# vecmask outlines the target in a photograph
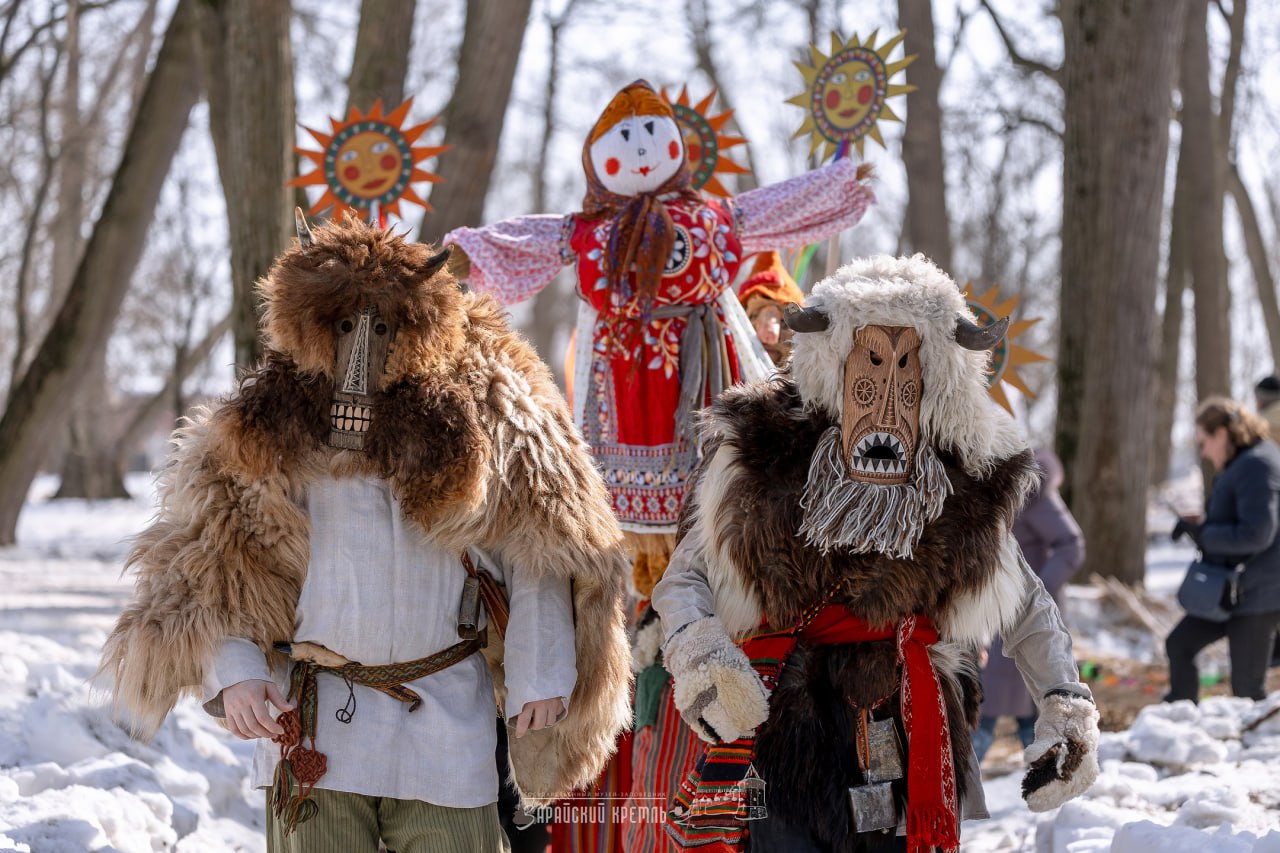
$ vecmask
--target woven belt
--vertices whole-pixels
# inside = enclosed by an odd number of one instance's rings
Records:
[[[280,715],[277,721],[286,731],[272,740],[281,744],[281,758],[276,769],[271,792],[271,807],[276,818],[284,821],[285,835],[292,833],[299,824],[315,816],[318,807],[308,798],[315,785],[327,770],[327,757],[316,749],[317,695],[317,674],[329,673],[341,678],[349,685],[359,684],[379,691],[409,706],[408,712],[416,711],[422,698],[405,684],[447,669],[482,649],[486,643],[486,636],[482,632],[478,637],[460,642],[432,655],[414,661],[373,666],[365,666],[354,662],[341,666],[325,666],[309,660],[296,660],[292,671],[289,698],[296,703],[295,709]],[[349,723],[354,711],[354,700],[335,713],[341,722]]]

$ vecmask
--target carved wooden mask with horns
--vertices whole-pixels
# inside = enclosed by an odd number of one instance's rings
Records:
[[[334,391],[330,407],[330,430],[327,443],[333,447],[359,451],[364,449],[364,440],[376,411],[375,394],[384,384],[387,363],[402,319],[386,309],[380,310],[374,299],[358,299],[348,304],[334,323],[336,350],[333,374]],[[420,273],[423,280],[430,279],[447,261],[450,251],[446,249],[429,257]],[[313,237],[300,209],[294,211],[300,248],[307,249],[313,245]]]

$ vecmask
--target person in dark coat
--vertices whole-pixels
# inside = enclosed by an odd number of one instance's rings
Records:
[[[1266,421],[1234,401],[1212,397],[1200,405],[1196,418],[1196,440],[1200,455],[1217,470],[1203,521],[1182,517],[1173,530],[1175,540],[1186,534],[1194,541],[1206,561],[1228,565],[1243,565],[1237,603],[1226,622],[1213,622],[1186,614],[1165,640],[1170,669],[1170,689],[1165,701],[1198,700],[1200,683],[1195,657],[1200,650],[1224,636],[1228,639],[1233,695],[1258,700],[1265,698],[1265,676],[1280,619],[1280,487],[1280,447],[1269,441]]]
[[[1063,478],[1063,465],[1053,452],[1047,449],[1038,449],[1034,454],[1040,469],[1040,487],[1029,498],[1014,524],[1013,533],[1030,567],[1038,575],[1060,611],[1064,611],[1063,587],[1083,561],[1085,548],[1082,532],[1059,494]],[[1036,707],[1013,660],[1004,656],[1002,640],[997,637],[989,648],[987,663],[982,675],[983,700],[979,725],[972,738],[979,763],[994,740],[994,731],[999,716],[1013,716],[1017,719],[1018,735],[1025,747],[1033,743]]]

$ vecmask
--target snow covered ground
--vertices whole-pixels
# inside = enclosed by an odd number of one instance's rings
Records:
[[[46,502],[54,483],[37,481],[14,548],[0,549],[0,850],[63,853],[78,851],[262,851],[262,795],[245,786],[249,744],[229,737],[191,701],[180,704],[151,745],[134,742],[111,719],[105,700],[88,687],[107,631],[129,594],[131,582],[119,576],[128,538],[151,516],[151,483],[144,477],[129,481],[137,500],[100,503]],[[1280,713],[1250,730],[1250,724],[1280,702],[1279,692],[1264,704],[1223,698],[1146,708],[1128,731],[1102,735],[1102,775],[1089,793],[1052,814],[1032,815],[1019,798],[1020,773],[1012,772],[986,781],[991,820],[964,824],[964,853],[1087,853],[1110,850],[1119,853],[1280,853]],[[1091,652],[1159,661],[1160,645],[1155,637],[1113,635],[1089,607],[1088,589],[1073,590],[1074,628]],[[1154,547],[1149,556],[1148,588],[1171,596],[1186,563],[1187,551],[1167,545]]]

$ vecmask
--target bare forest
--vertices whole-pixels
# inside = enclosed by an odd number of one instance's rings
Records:
[[[316,145],[306,128],[329,128],[329,118],[413,99],[411,124],[435,119],[422,144],[449,147],[425,165],[443,180],[418,187],[433,209],[404,205],[392,226],[432,243],[449,229],[518,214],[579,210],[584,189],[581,155],[585,134],[613,91],[638,78],[699,99],[716,90],[715,111],[734,111],[729,130],[748,141],[727,154],[745,169],[722,178],[731,193],[792,176],[818,164],[795,134],[803,115],[785,102],[804,87],[794,64],[839,35],[908,32],[899,50],[918,56],[901,79],[916,89],[892,105],[904,121],[881,124],[885,147],[869,142],[862,156],[876,168],[878,205],[840,241],[838,255],[924,252],[964,284],[1021,298],[1015,319],[1039,318],[1016,341],[1049,359],[1021,366],[1011,407],[1034,443],[1055,448],[1068,471],[1065,492],[1089,542],[1087,572],[1142,584],[1147,510],[1168,480],[1195,471],[1189,421],[1197,398],[1223,393],[1251,404],[1254,381],[1273,371],[1280,346],[1280,84],[1280,8],[1254,0],[877,0],[352,0],[0,0],[1,201],[9,224],[0,234],[0,544],[11,544],[30,485],[41,473],[60,476],[58,498],[99,499],[123,495],[126,469],[163,464],[163,437],[190,406],[227,392],[262,353],[254,284],[293,237],[293,206],[314,204],[318,191],[285,184],[310,166],[293,149]],[[512,316],[561,378],[576,308],[571,269]],[[809,287],[828,265],[824,245],[800,285]]]

